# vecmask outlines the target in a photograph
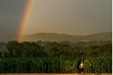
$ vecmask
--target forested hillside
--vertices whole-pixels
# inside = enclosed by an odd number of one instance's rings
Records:
[[[50,33],[40,33],[29,35],[25,35],[23,42],[24,41],[35,41],[35,42],[40,40],[43,41],[55,42],[68,41],[73,43],[81,41],[87,42],[92,41],[111,41],[112,37],[112,32],[106,32],[102,33],[99,33],[87,35],[74,35],[64,34]],[[17,39],[17,35],[12,35],[14,36],[1,36],[0,39],[1,42],[5,42],[12,41]]]

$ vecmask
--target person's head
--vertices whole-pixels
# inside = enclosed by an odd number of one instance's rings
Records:
[[[83,64],[83,61],[81,61],[81,64]]]

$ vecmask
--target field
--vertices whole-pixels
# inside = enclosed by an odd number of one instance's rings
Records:
[[[82,75],[80,74],[0,74],[1,75]],[[113,75],[111,74],[82,74],[85,75]]]
[[[112,58],[110,57],[84,57],[85,58],[75,57],[77,58],[71,57],[46,57],[44,58],[20,58],[16,59],[14,58],[0,59],[0,73],[5,74],[10,74],[10,73],[15,75],[16,74],[21,73],[19,74],[29,73],[34,74],[32,73],[37,74],[35,73],[40,74],[48,73],[47,74],[47,75],[52,73],[53,74],[67,74],[71,73],[72,74],[76,74],[80,73],[80,70],[78,69],[79,65],[78,63],[80,59],[84,60],[84,62],[85,68],[84,73],[89,74],[102,74],[102,73],[106,75],[107,74],[109,73],[110,75],[112,72],[112,62],[111,64]]]

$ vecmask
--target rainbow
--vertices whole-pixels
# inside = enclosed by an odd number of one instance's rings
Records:
[[[30,17],[32,13],[34,7],[37,0],[28,0],[24,13],[22,19],[19,29],[17,41],[18,39],[18,42],[21,42],[23,40],[25,31],[27,26],[29,23]]]

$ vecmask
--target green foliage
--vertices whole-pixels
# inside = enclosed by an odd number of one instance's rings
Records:
[[[6,46],[8,50],[8,52],[7,52],[8,54],[5,54],[4,57],[24,57],[22,58],[27,57],[37,57],[52,56],[88,56],[92,57],[105,56],[111,56],[112,54],[112,45],[111,43],[102,45],[97,45],[81,46],[72,46],[66,43],[65,43],[49,42],[47,45],[47,43],[42,45],[37,43],[38,42],[23,42],[19,43],[16,41],[12,41],[8,42]]]
[[[71,56],[65,57],[61,56],[63,57],[51,57],[35,58],[4,58],[2,59],[1,57],[0,62],[0,73],[80,73],[80,71],[78,67],[80,63],[81,60],[84,61],[85,68],[83,69],[85,69],[84,72],[87,73],[97,73],[95,74],[104,73],[112,73],[112,58],[110,57],[73,57]]]
[[[2,57],[2,53],[0,51],[0,57]]]
[[[5,59],[6,58],[10,57],[9,56],[9,55],[6,51],[4,54]]]
[[[44,44],[40,44],[43,42],[22,42],[20,43],[16,41],[9,41],[6,46],[6,47],[8,50],[8,52],[5,52],[3,57],[0,57],[0,72],[3,73],[80,73],[79,66],[80,62],[83,61],[85,66],[85,68],[84,72],[87,73],[112,73],[112,57],[111,59],[112,53],[112,44],[110,43],[98,45],[99,44],[84,45],[80,45],[80,46],[73,44],[75,45],[71,45],[66,42],[59,43],[55,42],[44,42]],[[79,44],[84,44],[82,43],[81,43]],[[1,54],[2,56],[2,53]]]
[[[6,46],[9,52],[9,57],[39,57],[47,55],[46,54],[43,49],[43,47],[39,45],[34,42],[25,42],[19,43],[16,41],[9,41]]]

